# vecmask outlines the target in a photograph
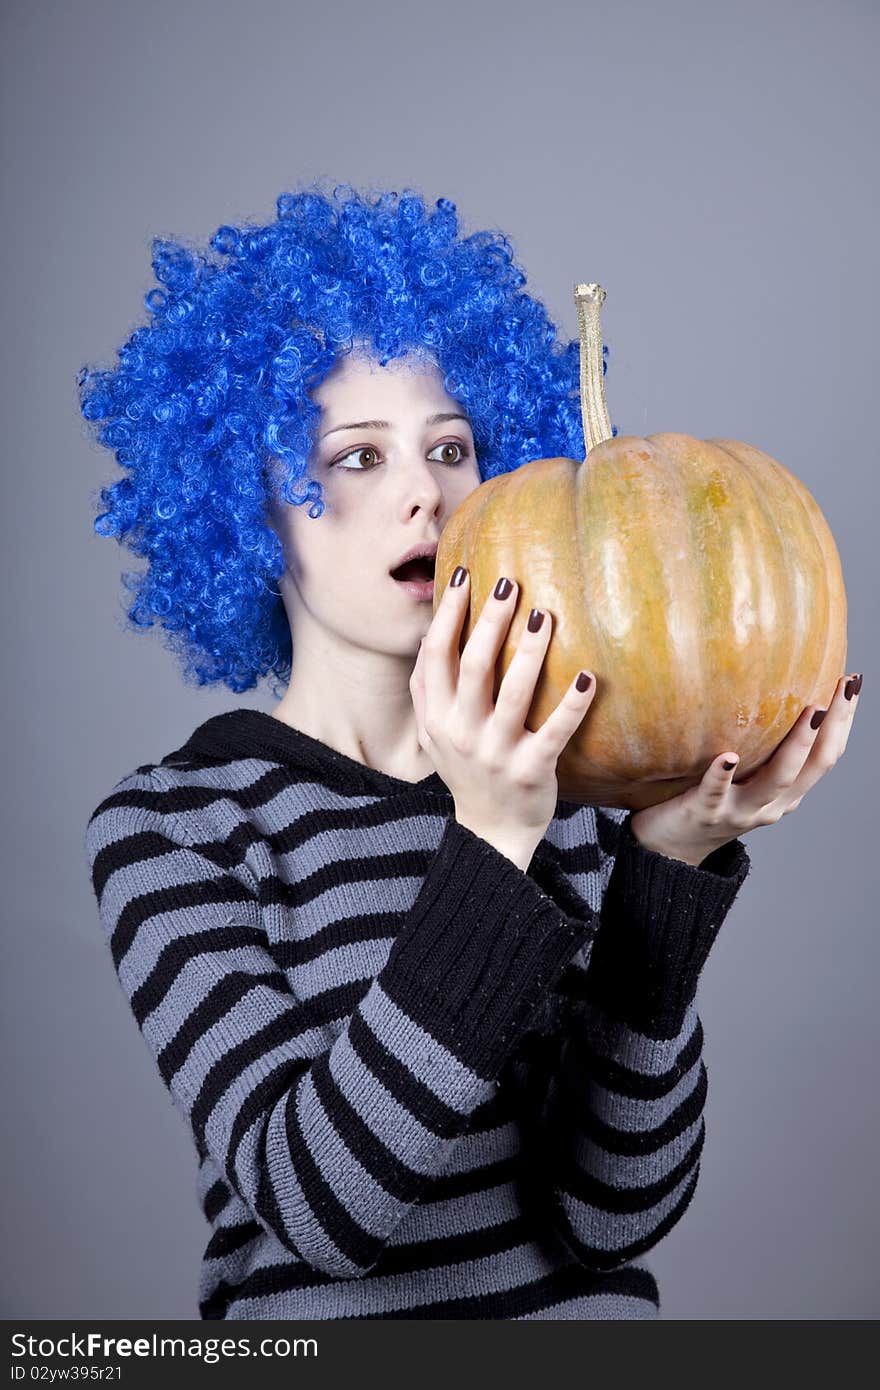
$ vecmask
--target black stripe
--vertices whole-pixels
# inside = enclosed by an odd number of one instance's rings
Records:
[[[597,842],[604,855],[613,857],[616,853],[623,827],[623,822],[614,821],[603,812],[601,808],[596,807],[596,818]]]
[[[447,1201],[454,1198],[485,1192],[492,1188],[516,1181],[520,1174],[521,1154],[514,1154],[487,1164],[459,1172],[443,1172],[434,1178],[425,1194],[421,1198],[420,1205],[428,1206],[433,1203]]]
[[[207,1118],[223,1094],[234,1080],[273,1048],[287,1044],[311,1029],[336,1020],[340,1017],[340,996],[349,994],[347,990],[329,991],[314,1000],[297,1001],[291,992],[291,1009],[227,1051],[206,1074],[190,1115],[196,1141],[204,1143],[204,1131]],[[243,1134],[260,1112],[260,1105],[252,1093],[245,1102],[237,1118],[236,1127]],[[312,1059],[308,1058],[294,1060],[293,1074],[300,1074]],[[273,1069],[272,1078],[292,1068],[288,1058]],[[265,1095],[265,1081],[254,1090]],[[278,1098],[285,1088],[279,1088],[271,1103]]]
[[[290,795],[292,785],[289,774],[282,769],[272,769],[244,787],[236,788],[181,784],[149,795],[151,808],[167,815],[181,816],[193,812],[208,812],[208,820],[212,809],[217,803],[232,804],[243,813],[242,821],[225,841],[206,842],[217,846],[234,844],[237,850],[247,848],[240,837],[247,832],[255,843],[269,846],[273,854],[288,854],[301,848],[320,834],[377,827],[412,820],[415,807],[402,806],[395,800],[379,797],[373,802],[322,808],[297,805],[295,818],[273,831],[266,829],[258,834],[252,822],[253,812],[260,812],[283,794]],[[445,819],[445,813],[436,807],[419,804],[416,813],[432,818]]]
[[[163,794],[149,787],[142,787],[123,790],[114,790],[97,805],[88,817],[87,827],[89,830],[95,820],[107,812],[126,807],[135,807],[151,814],[161,810]],[[151,772],[151,764],[135,770],[139,774],[147,774]]]
[[[593,1205],[605,1212],[616,1214],[630,1214],[646,1211],[670,1194],[699,1160],[705,1137],[705,1125],[701,1123],[694,1141],[679,1162],[661,1179],[653,1183],[631,1187],[616,1187],[608,1185],[577,1167],[571,1154],[565,1154],[559,1162],[558,1183],[566,1194]]]
[[[192,1109],[190,1117],[196,1144],[203,1144],[207,1119],[223,1093],[253,1062],[274,1047],[281,1046],[316,1025],[338,1016],[331,991],[318,1000],[318,1007],[312,1008],[312,1000],[297,1005],[296,1016],[282,1016],[224,1054],[207,1073]],[[235,1165],[238,1149],[244,1136],[264,1109],[275,1104],[287,1088],[307,1070],[312,1058],[293,1062],[285,1061],[276,1066],[268,1076],[254,1088],[240,1109],[233,1126],[231,1144],[223,1166],[238,1192]],[[353,1023],[360,1016],[355,1012],[349,1025],[350,1037]]]
[[[321,1066],[313,1068],[312,1079],[317,1096],[327,1115],[332,1117],[333,1126],[349,1151],[380,1185],[399,1201],[410,1204],[430,1179],[414,1170],[396,1156],[368,1126],[338,1087],[329,1064],[329,1056],[324,1055]],[[468,1117],[457,1117],[457,1128],[462,1129]],[[418,1107],[425,1117],[428,1106],[424,1104]],[[456,1120],[445,1117],[447,1126],[456,1124]],[[427,1118],[422,1118],[421,1123],[428,1124]]]
[[[316,898],[331,888],[344,888],[352,885],[391,881],[404,877],[423,880],[435,856],[435,851],[428,848],[422,850],[411,849],[327,862],[291,885],[278,877],[263,881],[261,885],[261,902],[275,903],[294,910],[305,908]]]
[[[208,1190],[203,1200],[202,1207],[205,1216],[209,1223],[213,1223],[217,1217],[232,1199],[232,1193],[229,1188],[221,1179],[217,1179]]]
[[[361,1013],[355,1012],[349,1024],[348,1035],[351,1046],[362,1062],[419,1124],[444,1137],[454,1137],[461,1133],[468,1121],[468,1116],[446,1104],[433,1090],[421,1083],[409,1068],[384,1046],[369,1026]]]
[[[260,1164],[254,1206],[256,1213],[288,1251],[295,1255],[297,1259],[301,1259],[302,1255],[289,1234],[281,1211],[270,1183],[268,1171],[268,1163],[265,1158]]]
[[[603,859],[598,844],[586,842],[571,847],[559,846],[552,842],[552,852],[564,873],[572,875],[581,874],[590,874],[597,875],[601,872]]]
[[[679,1220],[690,1203],[697,1185],[700,1170],[698,1165],[692,1178],[679,1201],[661,1222],[642,1238],[618,1250],[609,1252],[595,1248],[583,1243],[576,1237],[563,1213],[559,1212],[559,1224],[565,1226],[565,1241],[578,1260],[594,1269],[610,1268],[624,1260],[629,1260],[656,1246],[662,1238]]]
[[[582,1094],[585,1084],[595,1082],[619,1095],[639,1100],[662,1099],[694,1067],[701,1055],[704,1041],[701,1021],[697,1015],[691,1034],[670,1067],[660,1073],[650,1074],[628,1068],[601,1055],[590,1046],[588,1037],[589,1021],[569,1021],[566,1033],[566,1044],[560,1061],[560,1077],[562,1086],[577,1095]]]
[[[117,970],[137,934],[139,927],[153,915],[181,908],[186,909],[219,904],[236,906],[254,900],[245,885],[228,873],[215,877],[207,877],[191,882],[166,886],[136,895],[121,911],[110,936],[111,953]],[[120,869],[142,868],[143,864],[153,858],[160,858],[181,848],[163,836],[151,831],[143,831],[116,841],[96,857],[95,883],[105,884],[109,874]]]
[[[284,976],[276,973],[254,975],[242,970],[235,970],[227,973],[215,983],[201,1002],[189,1014],[173,1039],[158,1055],[159,1068],[167,1085],[183,1065],[195,1046],[217,1020],[226,1016],[253,989],[262,985],[289,996],[289,987]],[[271,1041],[271,1023],[260,1032]]]
[[[232,950],[250,946],[266,949],[267,941],[265,931],[236,922],[175,938],[162,949],[149,975],[131,995],[131,1005],[139,1026],[162,1001],[187,963],[199,956],[225,953]],[[290,986],[285,976],[278,971],[270,975],[252,976],[253,979],[265,980],[286,994],[290,995]]]
[[[369,941],[393,940],[402,928],[409,913],[403,909],[397,912],[363,913],[336,918],[306,937],[297,937],[279,940],[273,947],[273,957],[282,968],[295,969],[319,959],[325,954],[357,943]]]
[[[626,1156],[650,1155],[688,1128],[701,1114],[706,1100],[708,1080],[705,1066],[701,1063],[694,1089],[671,1111],[666,1120],[657,1126],[637,1131],[629,1131],[610,1126],[600,1119],[594,1112],[582,1107],[570,1113],[570,1122],[586,1139],[591,1140],[610,1152]]]
[[[332,1077],[328,1053],[324,1053],[312,1063],[312,1081],[322,1105],[353,1156],[390,1195],[403,1204],[411,1204],[432,1181],[432,1175],[415,1172],[399,1160],[368,1127],[349,1104]],[[296,1110],[296,1096],[292,1092],[286,1109],[288,1146],[294,1171],[314,1218],[346,1260],[359,1268],[369,1268],[383,1249],[383,1237],[370,1235],[351,1215],[324,1178],[306,1143]],[[360,1015],[354,1014],[348,1034],[358,1056],[419,1123],[447,1137],[455,1137],[467,1127],[468,1116],[445,1105],[430,1089],[422,1085],[376,1038]]]
[[[296,1112],[296,1097],[291,1093],[285,1113],[287,1139],[293,1170],[316,1225],[322,1230],[346,1259],[356,1266],[369,1268],[383,1247],[383,1237],[371,1235],[354,1219],[336,1195],[334,1189],[325,1181],[301,1130]],[[330,1071],[328,1054],[322,1054],[313,1064],[312,1073],[313,1079]],[[390,1168],[395,1161],[390,1153],[385,1156]],[[334,1088],[331,1079],[327,1084]]]
[[[253,1055],[262,1056],[273,1047],[280,1046],[304,1030],[303,1023],[284,1017],[271,1022],[237,1047],[229,1049],[209,1070],[191,1111],[191,1122],[197,1142],[204,1143],[207,1120],[216,1103],[247,1067],[240,1064]],[[235,1161],[242,1139],[257,1118],[272,1107],[308,1069],[312,1058],[288,1058],[283,1059],[256,1084],[239,1110],[233,1125],[230,1147],[225,1162],[226,1172],[233,1178],[238,1192]]]
[[[264,1231],[258,1222],[246,1221],[231,1226],[219,1227],[214,1233],[204,1251],[204,1259],[214,1259],[229,1255],[255,1239],[263,1237]]]

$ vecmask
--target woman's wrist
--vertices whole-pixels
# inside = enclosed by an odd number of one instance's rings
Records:
[[[496,829],[487,830],[456,814],[455,819],[465,828],[485,841],[525,872],[542,837],[525,839],[500,832]]]
[[[640,827],[639,813],[635,812],[630,818],[630,824],[633,836],[642,846],[650,851],[661,854],[668,858],[679,860],[695,867],[718,846],[713,844],[703,846],[685,845],[672,846],[659,840]]]

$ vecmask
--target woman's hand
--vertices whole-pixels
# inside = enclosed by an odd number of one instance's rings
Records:
[[[597,685],[592,677],[585,692],[577,689],[575,680],[537,732],[526,730],[525,724],[551,635],[552,619],[548,612],[533,632],[526,627],[493,704],[495,667],[513,616],[517,587],[511,580],[505,593],[500,583],[486,602],[460,656],[461,631],[469,602],[469,577],[466,571],[460,585],[449,582],[423,641],[409,682],[421,744],[454,797],[456,819],[525,867],[555,814],[558,799],[557,760],[589,708]]]
[[[632,834],[646,847],[697,866],[714,849],[757,827],[773,824],[798,806],[806,793],[833,767],[844,752],[855,715],[863,676],[842,677],[827,712],[807,707],[767,762],[746,779],[736,785],[732,781],[738,755],[724,752],[711,763],[700,783],[681,795],[634,813],[631,819]],[[813,728],[811,716],[822,716]]]

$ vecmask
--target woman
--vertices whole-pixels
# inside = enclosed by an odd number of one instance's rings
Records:
[[[688,795],[636,814],[557,801],[556,758],[588,711],[596,686],[587,671],[538,732],[523,727],[552,629],[552,614],[533,614],[494,706],[491,675],[517,600],[516,576],[503,576],[459,656],[469,579],[460,566],[432,619],[430,581],[400,564],[412,549],[432,550],[455,507],[484,479],[543,455],[581,456],[576,342],[563,348],[499,233],[460,237],[454,205],[441,198],[430,215],[418,194],[365,199],[344,188],[282,196],[272,227],[219,230],[211,245],[231,259],[222,269],[179,247],[157,244],[155,267],[168,292],[147,296],[155,321],[125,344],[117,371],[83,375],[83,412],[132,475],[101,494],[109,507],[95,525],[149,558],[129,616],[140,626],[161,620],[190,680],[248,690],[264,674],[289,683],[271,713],[241,708],[207,719],[179,749],[126,775],[92,813],[85,843],[117,974],[162,1077],[192,1130],[200,1161],[198,1192],[213,1231],[202,1265],[198,1304],[202,1318],[349,1318],[636,1319],[658,1315],[659,1291],[641,1257],[684,1215],[698,1181],[707,1082],[695,990],[707,954],[750,866],[739,832],[779,819],[844,750],[858,678],[840,687],[820,736],[804,714],[761,773],[735,787],[723,752]]]

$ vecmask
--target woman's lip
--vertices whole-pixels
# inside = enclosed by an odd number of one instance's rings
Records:
[[[434,587],[434,578],[426,580],[394,580],[395,584],[407,592],[418,601],[433,601]]]

